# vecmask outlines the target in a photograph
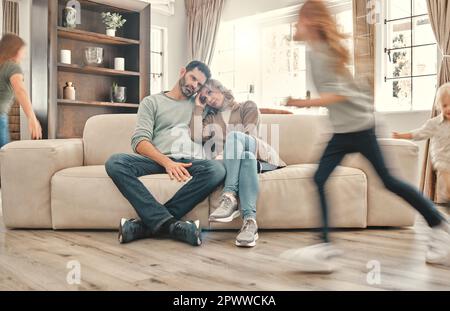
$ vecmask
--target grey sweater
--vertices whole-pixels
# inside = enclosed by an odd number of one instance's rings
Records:
[[[202,146],[193,142],[190,136],[190,122],[194,106],[194,100],[186,100],[178,101],[170,98],[163,93],[144,98],[139,107],[137,118],[137,125],[134,133],[132,137],[131,144],[134,151],[137,152],[136,148],[140,142],[147,141],[151,143],[163,154],[174,158],[203,159]]]
[[[375,126],[374,109],[374,103],[373,98],[368,91],[363,89],[362,85],[356,83],[351,76],[347,77],[336,72],[336,61],[331,54],[327,45],[321,43],[311,47],[313,51],[310,58],[312,77],[318,93],[326,93],[338,95],[346,97],[345,101],[327,106],[329,113],[329,117],[335,133],[344,133],[357,132],[367,130]]]

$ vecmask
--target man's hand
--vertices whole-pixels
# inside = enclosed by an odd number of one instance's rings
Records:
[[[192,163],[181,163],[170,160],[171,161],[164,165],[164,167],[169,175],[170,179],[172,180],[176,179],[179,182],[186,182],[191,176],[187,170],[186,168],[192,167]]]

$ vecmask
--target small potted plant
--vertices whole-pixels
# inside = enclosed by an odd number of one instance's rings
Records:
[[[127,88],[123,86],[119,86],[115,81],[112,85],[111,90],[111,102],[114,103],[125,103],[127,99]]]
[[[121,15],[117,13],[103,12],[102,15],[103,23],[105,24],[106,28],[106,35],[115,37],[115,33],[117,29],[122,27],[125,23],[127,19],[123,19]]]

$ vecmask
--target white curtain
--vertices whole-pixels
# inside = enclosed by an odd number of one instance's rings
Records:
[[[19,34],[19,6],[17,2],[5,0],[1,0],[2,4],[2,34],[6,33],[10,33]]]
[[[0,15],[2,18],[2,22],[0,22],[0,38],[3,34],[3,1],[0,1]]]
[[[185,0],[186,10],[188,21],[187,33],[188,39],[188,48],[190,60],[196,60],[201,61],[209,65],[212,63],[218,30],[219,28],[225,0]]]

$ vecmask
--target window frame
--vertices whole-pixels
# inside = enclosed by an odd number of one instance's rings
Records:
[[[259,61],[259,73],[255,80],[255,84],[256,92],[252,95],[259,107],[270,108],[280,108],[274,103],[269,104],[263,101],[263,76],[264,69],[262,45],[263,43],[263,30],[270,25],[293,24],[297,21],[298,16],[298,12],[302,5],[297,5],[271,11],[265,13],[261,13],[255,16],[242,18],[230,21],[226,21],[225,23],[232,23],[233,27],[233,47],[225,50],[216,49],[215,54],[225,51],[233,51],[233,70],[217,72],[218,79],[220,79],[220,74],[228,73],[232,74],[233,85],[227,87],[230,87],[236,95],[248,94],[249,93],[244,91],[235,89],[236,83],[236,76],[238,72],[236,68],[236,53],[238,53],[238,49],[235,44],[236,40],[236,32],[240,24],[251,21],[253,19],[255,23],[258,23],[258,31],[259,43],[261,47],[258,57]],[[305,84],[306,90],[309,90],[313,96],[317,94],[310,74],[310,70],[308,60],[310,54],[309,49],[306,49],[306,63],[305,70],[299,70],[306,73],[306,79]],[[353,7],[351,1],[346,2],[348,3],[341,3],[333,4],[329,6],[334,16],[347,10],[349,6],[353,12]],[[354,41],[354,27],[352,27],[352,35],[351,40]],[[352,56],[354,56],[354,51],[350,51]],[[352,67],[354,70],[354,62]],[[352,46],[354,47],[354,42]]]
[[[168,87],[168,74],[169,70],[168,59],[168,28],[156,25],[151,25],[151,32],[155,31],[153,30],[161,31],[161,35],[162,45],[161,43],[162,51],[160,52],[153,51],[150,45],[150,54],[156,53],[161,54],[162,60],[161,67],[163,72],[159,73],[154,73],[152,67],[149,74],[150,76],[150,82],[152,78],[153,74],[161,74],[162,78],[162,91],[166,91]],[[151,81],[150,83],[150,94],[154,94],[151,88]]]
[[[377,53],[376,68],[380,69],[380,73],[376,80],[378,85],[376,88],[376,99],[375,108],[377,112],[384,113],[401,113],[427,111],[431,110],[431,104],[429,109],[414,109],[414,99],[415,83],[417,83],[417,79],[429,77],[435,77],[437,82],[438,70],[440,58],[438,46],[436,42],[432,43],[417,44],[413,41],[415,32],[414,26],[414,22],[417,18],[424,17],[429,17],[428,13],[414,15],[414,0],[410,0],[411,7],[410,14],[403,17],[389,19],[389,2],[394,0],[378,0],[382,2],[382,11],[383,21],[377,25],[376,30],[378,34],[376,40]],[[392,109],[381,108],[388,106],[380,104],[393,98],[389,95],[392,90],[389,86],[389,81],[399,81],[410,78],[411,82],[410,104],[407,110],[398,108]],[[415,62],[414,53],[416,49],[429,46],[437,46],[436,61],[437,59],[437,65],[435,73],[422,75],[414,73],[414,66]],[[397,21],[410,21],[410,27],[409,32],[411,36],[411,41],[405,47],[399,48],[389,48],[389,24]],[[400,50],[409,51],[411,56],[410,62],[411,66],[411,71],[409,75],[396,77],[389,75],[390,55],[392,51],[398,51]]]

